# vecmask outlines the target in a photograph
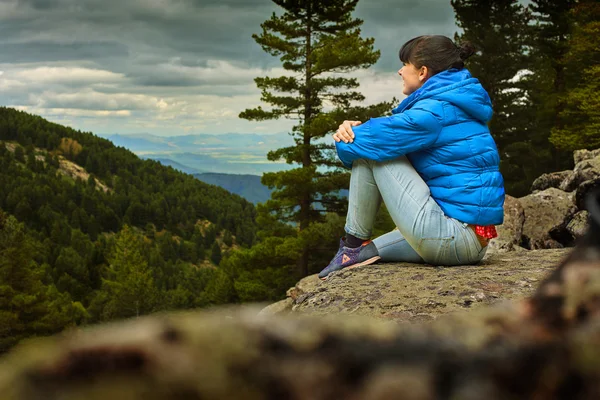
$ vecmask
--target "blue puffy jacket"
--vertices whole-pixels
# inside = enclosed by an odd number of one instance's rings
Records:
[[[438,73],[427,80],[425,84],[405,99],[392,112],[392,116],[371,119],[362,125],[352,128],[355,135],[354,143],[336,142],[337,154],[346,167],[350,167],[355,159],[368,159],[378,161],[390,160],[405,155],[430,188],[431,195],[446,215],[462,222],[477,225],[497,225],[503,223],[504,183],[499,168],[499,153],[487,125],[492,116],[492,108],[489,96],[477,79],[473,78],[467,69],[452,69]]]

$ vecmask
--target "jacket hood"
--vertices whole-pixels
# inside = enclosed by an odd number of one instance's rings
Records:
[[[478,79],[472,77],[470,73],[466,68],[460,70],[456,69],[452,69],[438,73],[426,81],[421,87],[406,98],[392,111],[394,114],[402,112],[412,107],[417,101],[430,98],[448,102],[459,108],[472,117],[486,124],[491,119],[493,111],[491,101],[489,95],[481,85]]]

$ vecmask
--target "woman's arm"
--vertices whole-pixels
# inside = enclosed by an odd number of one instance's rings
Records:
[[[378,161],[390,160],[428,147],[435,143],[442,127],[443,111],[441,104],[436,101],[424,101],[419,106],[404,112],[387,117],[373,118],[359,126],[353,127],[354,139],[353,143],[335,142],[336,148],[339,157],[346,167],[351,167],[353,161],[357,159],[368,159]]]

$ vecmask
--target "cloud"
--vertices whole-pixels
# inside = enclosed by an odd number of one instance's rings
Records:
[[[103,117],[130,117],[132,113],[128,110],[115,110],[117,111],[101,110],[75,109],[69,108],[46,108],[40,107],[20,106],[15,108],[28,112],[41,113],[51,115],[55,117],[59,116],[68,117],[84,117],[88,118]]]
[[[44,66],[16,71],[13,76],[22,81],[27,81],[33,83],[58,83],[74,85],[89,84],[94,84],[99,82],[110,83],[117,83],[123,80],[124,75],[105,70],[76,67],[55,67]]]
[[[164,104],[164,100],[149,96],[123,93],[121,94],[109,95],[96,92],[90,89],[85,89],[76,93],[64,93],[44,92],[38,96],[30,95],[30,103],[45,108],[69,109],[102,110],[108,111],[129,110],[153,110],[160,109],[162,104]]]
[[[290,75],[282,68],[278,68],[267,70],[254,67],[242,67],[223,60],[207,60],[204,66],[189,66],[181,64],[181,60],[177,58],[168,63],[138,69],[130,74],[136,84],[151,86],[210,86],[214,87],[223,86],[227,87],[234,86],[246,86],[251,83],[254,86],[253,79],[258,76],[266,76],[267,74],[275,76]]]
[[[107,59],[111,59],[128,56],[128,50],[126,46],[122,44],[114,42],[100,42],[90,43],[84,42],[62,43],[52,43],[37,41],[26,41],[22,43],[0,43],[0,63],[26,63],[64,61],[93,60],[101,64],[105,64]],[[0,21],[0,25],[4,24]]]

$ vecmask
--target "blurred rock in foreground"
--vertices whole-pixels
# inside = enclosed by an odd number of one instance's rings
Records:
[[[250,309],[224,309],[213,312],[161,315],[79,331],[18,346],[0,363],[0,391],[3,399],[117,400],[200,399],[462,399],[591,399],[600,397],[600,254],[595,247],[586,245],[576,249],[539,287],[530,299],[507,305],[446,316],[428,324],[399,324],[363,317],[269,316]]]

